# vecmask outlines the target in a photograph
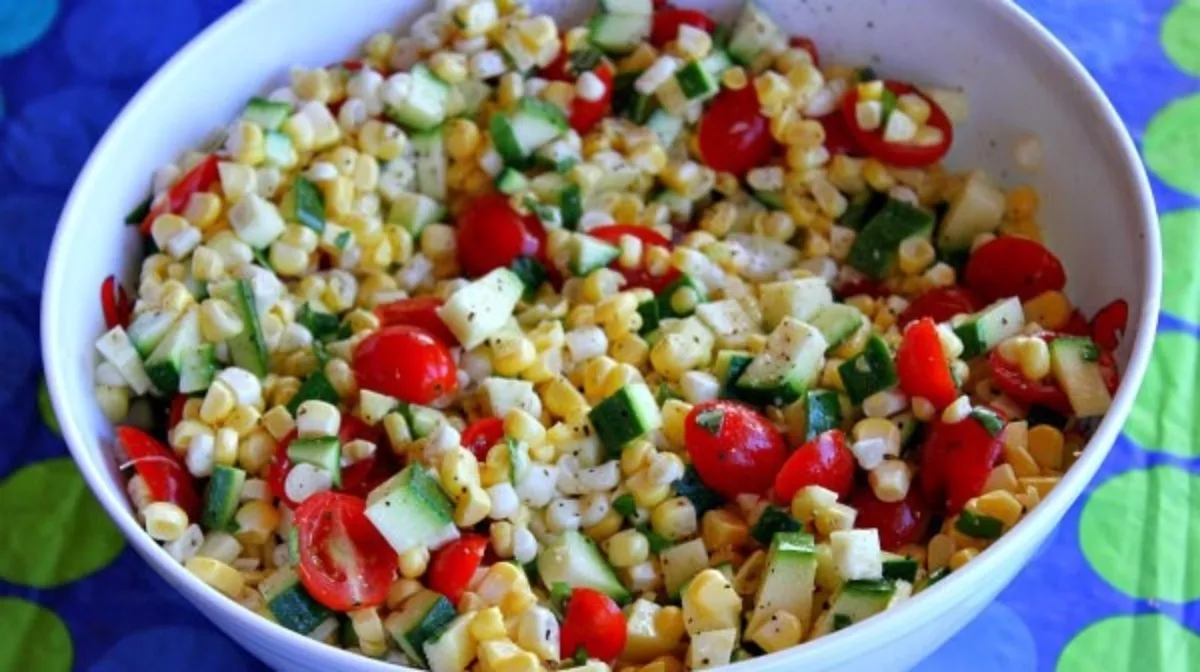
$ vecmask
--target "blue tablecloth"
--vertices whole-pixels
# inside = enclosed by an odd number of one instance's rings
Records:
[[[203,619],[130,552],[86,491],[39,401],[38,301],[45,257],[61,204],[91,148],[128,98],[174,51],[236,3],[229,0],[0,0],[0,308],[0,341],[5,344],[0,372],[0,411],[6,436],[0,462],[0,671],[247,671],[264,669]],[[1125,669],[1186,669],[1185,660],[1200,661],[1200,529],[1190,515],[1200,509],[1200,424],[1192,421],[1200,359],[1196,322],[1200,321],[1200,275],[1192,271],[1200,238],[1200,118],[1200,0],[1023,0],[1026,6],[1080,57],[1111,96],[1153,170],[1168,251],[1163,331],[1137,411],[1094,484],[1067,517],[1044,551],[976,621],[920,666],[923,672]]]

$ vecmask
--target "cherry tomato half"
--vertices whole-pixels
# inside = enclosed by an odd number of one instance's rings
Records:
[[[218,155],[209,154],[175,182],[168,190],[166,196],[150,209],[140,226],[140,232],[144,235],[149,235],[153,222],[159,215],[171,213],[177,214],[183,211],[193,194],[207,191],[219,182]]]
[[[344,414],[339,432],[339,438],[343,446],[351,440],[367,440],[379,446],[371,456],[343,467],[341,471],[341,482],[340,491],[355,496],[365,498],[373,490],[397,472],[398,466],[395,455],[383,442],[382,431],[367,424],[353,415]]]
[[[602,63],[591,71],[601,82],[604,86],[604,92],[602,96],[593,102],[577,96],[572,102],[569,123],[574,130],[582,134],[590,130],[603,119],[610,115],[614,86],[613,88],[614,73],[612,67],[606,63]]]
[[[842,114],[857,142],[867,154],[883,162],[899,166],[914,167],[926,166],[938,161],[948,153],[953,140],[953,126],[946,114],[936,102],[926,97],[931,109],[930,116],[926,123],[942,132],[942,141],[936,144],[925,146],[909,143],[903,144],[884,141],[882,129],[867,131],[858,126],[856,114],[856,106],[859,100],[857,88],[853,87],[844,96],[842,102]],[[884,83],[886,88],[897,96],[911,93],[925,97],[910,84],[888,80]]]
[[[650,40],[653,46],[660,49],[668,43],[675,40],[678,35],[680,26],[687,25],[711,34],[716,27],[716,23],[706,14],[700,10],[673,8],[663,8],[654,12]]]
[[[1062,334],[1080,336],[1091,336],[1091,326],[1088,321],[1078,309],[1074,309],[1071,313],[1066,324],[1054,330]]]
[[[948,424],[939,419],[932,423],[930,433],[922,448],[921,481],[924,496],[930,503],[951,513],[957,513],[970,499],[979,495],[1002,452],[1003,446],[1000,434],[993,436],[983,424],[971,416],[957,422]]]
[[[1014,236],[1001,236],[981,246],[971,254],[964,271],[964,284],[975,292],[987,302],[1017,295],[1024,302],[1044,292],[1062,290],[1066,283],[1066,275],[1060,260],[1045,247],[1036,241]]]
[[[118,283],[115,277],[110,275],[103,281],[101,289],[101,302],[106,328],[112,329],[118,326],[124,327],[129,324],[133,306],[130,298],[123,286]]]
[[[835,111],[816,120],[823,126],[825,133],[825,139],[824,146],[830,154],[842,154],[853,157],[861,157],[864,153],[849,125],[840,111]]]
[[[993,350],[989,355],[988,361],[993,382],[997,388],[1017,402],[1027,405],[1039,405],[1050,409],[1063,415],[1071,415],[1072,409],[1069,400],[1065,392],[1052,377],[1037,381],[1030,380],[1023,375],[1017,364],[1009,362],[999,355],[999,351]],[[1119,380],[1116,364],[1111,354],[1102,348],[1098,362],[1101,374],[1110,393],[1115,393]],[[1068,334],[1046,332],[1039,335],[1048,342]]]
[[[342,612],[378,606],[384,602],[397,571],[397,554],[365,515],[366,504],[363,499],[345,494],[326,491],[311,496],[300,505],[295,515],[299,544],[299,562],[297,573],[301,582],[314,599],[331,609]]]
[[[778,146],[770,132],[769,120],[762,113],[754,86],[747,86],[737,90],[726,89],[716,96],[701,117],[698,131],[700,152],[706,164],[715,170],[728,172],[740,177],[752,169],[767,164]]]
[[[843,432],[835,429],[823,433],[796,449],[787,459],[775,478],[774,485],[776,501],[790,503],[796,492],[809,485],[817,485],[838,493],[839,499],[844,499],[850,492],[854,482],[855,458],[846,446]]]
[[[604,593],[588,588],[574,588],[567,605],[560,635],[560,652],[563,659],[571,659],[582,646],[590,657],[611,663],[623,652],[627,635],[625,618],[616,603]]]
[[[779,430],[766,418],[748,406],[728,401],[709,401],[696,404],[685,419],[685,440],[691,460],[705,484],[729,499],[744,493],[761,494],[771,487],[786,458],[785,443]]]
[[[820,54],[815,42],[812,39],[805,36],[793,36],[789,38],[789,46],[807,51],[811,58],[813,65],[819,67],[820,63]]]
[[[457,368],[447,345],[423,329],[406,325],[383,327],[359,343],[355,350],[353,367],[359,387],[388,395],[409,403],[428,404],[457,390]]]
[[[457,345],[457,339],[437,314],[437,310],[443,305],[443,299],[431,296],[402,299],[377,306],[374,311],[383,327],[395,325],[409,325],[421,328],[448,345]]]
[[[858,513],[855,522],[855,527],[866,529],[878,529],[881,547],[885,550],[894,551],[907,544],[921,541],[929,524],[931,513],[919,487],[910,487],[906,498],[898,502],[890,503],[879,500],[868,485],[856,489],[849,503]]]
[[[281,504],[293,510],[299,505],[287,497],[285,483],[292,466],[287,451],[290,444],[296,437],[298,433],[294,430],[277,443],[275,452],[266,467],[265,478],[272,493],[279,499]]]
[[[634,225],[608,225],[589,230],[589,235],[614,245],[619,245],[622,236],[629,235],[641,240],[644,246],[660,246],[669,250],[672,246],[671,242],[650,227]],[[626,289],[643,287],[648,288],[657,294],[665,289],[677,280],[681,274],[677,269],[671,268],[661,276],[652,275],[644,268],[627,269],[621,266],[617,260],[609,266],[623,275],[626,280]]]
[[[115,429],[117,440],[138,474],[145,482],[151,496],[155,502],[168,502],[176,504],[188,514],[190,520],[199,521],[201,505],[192,476],[186,470],[177,454],[140,429],[129,426],[119,426]]]
[[[1090,327],[1091,338],[1104,350],[1113,351],[1118,347],[1127,327],[1129,312],[1128,303],[1121,298],[1108,304],[1099,310],[1093,318]]]
[[[902,327],[921,318],[929,318],[938,323],[946,322],[956,315],[974,313],[986,306],[985,302],[968,289],[961,287],[943,287],[930,290],[922,294],[912,301],[899,317],[898,325]]]
[[[539,256],[542,251],[542,243],[530,228],[528,220],[520,216],[510,205],[507,198],[503,194],[491,193],[477,197],[467,204],[457,218],[457,252],[463,271],[470,276],[481,276],[496,268],[507,267],[520,256]]]
[[[485,460],[489,449],[503,438],[504,434],[503,420],[494,416],[477,420],[467,427],[462,434],[461,441],[462,446],[472,452],[481,463]]]
[[[429,588],[446,596],[453,604],[457,603],[482,562],[489,541],[486,537],[475,534],[467,534],[462,537],[447,544],[433,553],[426,576],[427,584]]]
[[[910,397],[922,397],[929,401],[939,410],[954,401],[959,394],[950,371],[949,362],[943,352],[935,321],[927,317],[909,324],[905,329],[896,357],[896,365],[900,387]]]

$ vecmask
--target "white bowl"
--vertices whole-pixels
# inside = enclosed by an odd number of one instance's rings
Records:
[[[1102,462],[1128,413],[1146,365],[1160,304],[1160,251],[1151,193],[1129,136],[1095,82],[1059,43],[1020,9],[1006,0],[767,0],[760,3],[789,32],[815,37],[825,59],[874,64],[888,76],[935,84],[965,86],[972,101],[970,123],[958,130],[951,165],[984,167],[1000,178],[1014,176],[1010,149],[1015,138],[1032,131],[1045,145],[1045,167],[1032,181],[1043,196],[1042,219],[1050,244],[1069,269],[1069,295],[1088,314],[1116,297],[1128,299],[1132,321],[1119,355],[1125,375],[1112,408],[1082,456],[1047,499],[991,549],[930,591],[885,614],[818,641],[729,668],[743,670],[904,669],[916,663],[964,625],[1008,583],[1043,542]],[[63,212],[46,271],[42,320],[43,349],[49,388],[64,435],[90,487],[137,552],[221,629],[271,666],[283,670],[394,670],[398,668],[340,651],[274,625],[216,593],[178,565],[142,531],[130,509],[110,449],[111,429],[92,400],[95,342],[103,322],[95,291],[105,276],[118,271],[133,279],[140,245],[133,230],[121,227],[122,216],[144,197],[150,173],[238,114],[248,97],[284,80],[291,65],[317,66],[343,59],[373,31],[412,23],[424,3],[401,0],[258,0],[238,7],[189,44],[142,89],[109,130],[86,165]],[[573,23],[586,15],[592,3],[534,2]],[[737,13],[740,0],[696,2],[727,22]]]

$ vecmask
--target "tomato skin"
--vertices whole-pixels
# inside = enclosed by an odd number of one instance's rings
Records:
[[[583,646],[590,657],[612,663],[623,651],[627,635],[625,618],[616,603],[604,593],[588,588],[574,588],[567,605],[560,635],[560,653],[563,660],[568,660]]]
[[[360,460],[342,468],[340,492],[364,498],[375,488],[396,472],[397,466],[394,454],[386,448],[387,444],[383,443],[382,431],[372,427],[353,415],[344,414],[339,432],[339,438],[343,445],[350,441],[360,439],[375,443],[378,447],[374,454],[366,459]]]
[[[183,394],[177,394],[173,397],[169,408],[167,425],[168,431],[173,430],[176,425],[183,419],[184,409],[189,397]]]
[[[921,483],[924,496],[931,504],[952,514],[961,510],[968,500],[981,494],[991,470],[998,460],[1003,450],[1001,435],[992,436],[980,422],[970,417],[955,423],[946,423],[939,419],[932,423],[930,433],[922,448]],[[988,409],[1002,416],[999,411]]]
[[[820,55],[816,44],[811,38],[804,36],[793,36],[789,38],[789,47],[801,49],[808,52],[812,60],[812,64],[817,67],[820,67]]]
[[[490,193],[474,198],[457,217],[457,252],[459,261],[464,273],[470,276],[481,276],[496,268],[507,267],[520,256],[539,256],[542,246],[536,234],[531,231],[526,220],[513,210],[505,196],[497,193]]]
[[[1127,327],[1129,311],[1128,303],[1121,298],[1108,304],[1099,310],[1093,318],[1090,328],[1091,336],[1094,342],[1104,350],[1111,351],[1118,347]]]
[[[668,43],[676,39],[681,25],[688,25],[711,34],[717,24],[706,14],[700,10],[672,8],[664,8],[654,12],[650,41],[653,46],[660,49]]]
[[[922,294],[912,301],[899,317],[898,324],[901,328],[910,323],[923,318],[928,318],[938,323],[946,322],[956,315],[973,313],[987,306],[985,302],[969,289],[962,287],[943,287],[930,290]]]
[[[603,62],[591,71],[604,85],[605,91],[601,98],[595,101],[588,101],[578,97],[573,101],[569,118],[569,125],[579,133],[586,133],[602,120],[610,114],[613,91],[613,85],[614,73],[612,67]]]
[[[728,498],[745,493],[761,494],[774,484],[776,475],[786,458],[785,444],[782,435],[769,420],[750,407],[736,402],[717,400],[696,404],[685,419],[685,441],[690,457],[703,482],[714,490]],[[715,433],[704,425],[700,414],[719,414],[720,420]]]
[[[200,520],[201,504],[194,481],[177,454],[143,431],[132,426],[119,426],[115,428],[116,437],[140,477],[144,480],[154,501],[174,503],[184,510],[192,521]]]
[[[1043,406],[1063,415],[1071,415],[1072,409],[1069,400],[1065,392],[1052,377],[1038,381],[1032,381],[1024,377],[1017,365],[1006,360],[994,349],[988,356],[988,360],[993,382],[997,388],[1016,401],[1023,404]],[[1110,393],[1115,393],[1119,383],[1119,376],[1115,361],[1108,351],[1101,349],[1098,363],[1101,374]],[[1038,335],[1049,343],[1060,337],[1077,335],[1060,332],[1045,332]]]
[[[1091,336],[1091,326],[1087,320],[1077,308],[1071,313],[1067,322],[1065,325],[1055,330],[1058,333],[1079,336]]]
[[[824,146],[830,154],[842,154],[853,157],[862,157],[864,153],[849,125],[840,111],[836,111],[816,120],[823,126],[825,133],[825,139]]]
[[[444,595],[454,604],[458,602],[482,561],[488,545],[488,538],[475,534],[467,534],[447,544],[433,553],[425,579],[429,588]]]
[[[115,277],[110,275],[103,281],[101,289],[101,302],[106,328],[112,329],[118,326],[124,327],[128,326],[133,306],[132,302],[123,286],[118,283]]]
[[[644,226],[615,224],[595,228],[588,232],[591,236],[618,246],[622,236],[629,235],[639,239],[646,246],[660,246],[670,250],[672,246],[671,242],[652,228]],[[623,267],[615,260],[609,267],[623,275],[626,280],[626,289],[645,287],[658,294],[675,282],[682,274],[676,269],[672,268],[662,275],[656,277],[643,268],[629,269]]]
[[[716,96],[703,114],[699,123],[698,135],[700,151],[706,164],[715,170],[728,172],[740,177],[755,167],[767,164],[778,146],[770,132],[769,121],[761,112],[757,94],[753,86],[746,86],[739,90],[726,89]]]
[[[457,369],[449,349],[444,343],[420,328],[406,325],[383,327],[359,343],[355,350],[353,367],[359,387],[395,397],[408,403],[427,404],[457,390]]]
[[[504,437],[504,428],[502,419],[494,417],[489,417],[477,420],[467,427],[462,434],[461,442],[462,446],[472,452],[481,463],[486,459],[489,449]]]
[[[893,503],[883,502],[876,497],[870,487],[864,486],[857,488],[848,504],[858,511],[854,527],[866,529],[874,528],[878,530],[881,546],[884,550],[895,551],[907,544],[920,541],[928,528],[931,512],[920,488],[915,486],[909,489],[906,499]]]
[[[298,578],[315,600],[331,609],[342,612],[378,606],[385,601],[389,588],[397,573],[397,554],[365,515],[366,504],[363,498],[327,491],[310,496],[296,509],[295,522],[298,532],[300,560],[297,569]]]
[[[823,433],[799,447],[789,456],[776,477],[774,483],[775,499],[781,503],[790,503],[795,494],[805,486],[817,485],[838,493],[839,499],[844,499],[850,492],[854,484],[855,458],[846,446],[843,431],[834,429]]]
[[[935,322],[927,317],[909,324],[905,329],[896,357],[896,364],[901,388],[910,397],[924,397],[940,410],[957,399],[958,391],[950,372],[949,363],[942,349]]]
[[[1025,301],[1047,291],[1057,291],[1065,288],[1066,276],[1062,264],[1054,254],[1038,242],[1014,236],[1001,236],[983,245],[971,254],[964,271],[964,284],[989,303],[1004,298],[1016,296]]]
[[[177,214],[183,211],[188,201],[193,194],[207,191],[219,182],[218,157],[214,154],[209,154],[180,178],[168,189],[166,197],[152,207],[140,225],[140,232],[144,235],[149,235],[154,219],[163,214]]]
[[[382,326],[409,325],[421,328],[448,345],[456,345],[458,340],[437,314],[437,310],[443,305],[443,299],[431,296],[402,299],[375,307],[375,314],[380,320]]]
[[[944,136],[941,143],[929,146],[891,143],[884,141],[882,129],[867,132],[858,126],[855,109],[859,99],[857,88],[853,86],[842,98],[842,114],[857,142],[867,154],[886,163],[907,167],[918,167],[930,165],[938,161],[948,153],[953,141],[953,126],[946,114],[936,102],[920,93],[911,85],[906,83],[886,80],[883,85],[897,96],[912,93],[922,96],[930,104],[931,112],[927,124],[940,130]]]

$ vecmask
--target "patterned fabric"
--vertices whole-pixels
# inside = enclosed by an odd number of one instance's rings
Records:
[[[0,671],[257,671],[265,668],[217,631],[131,552],[88,492],[59,437],[40,379],[37,309],[46,253],[61,205],[87,154],[124,103],[155,69],[194,35],[235,4],[235,0],[0,0],[0,235],[0,332],[6,363],[0,369],[0,408],[9,422],[0,467],[0,622]],[[1183,670],[1200,656],[1200,564],[1187,558],[1200,552],[1200,529],[1189,516],[1200,509],[1200,422],[1193,421],[1200,370],[1200,268],[1193,260],[1200,234],[1200,0],[1020,0],[1082,59],[1111,97],[1143,152],[1163,215],[1161,225],[1166,260],[1164,311],[1149,373],[1126,430],[1093,484],[1029,567],[978,619],[918,667],[919,671],[1135,670]]]

